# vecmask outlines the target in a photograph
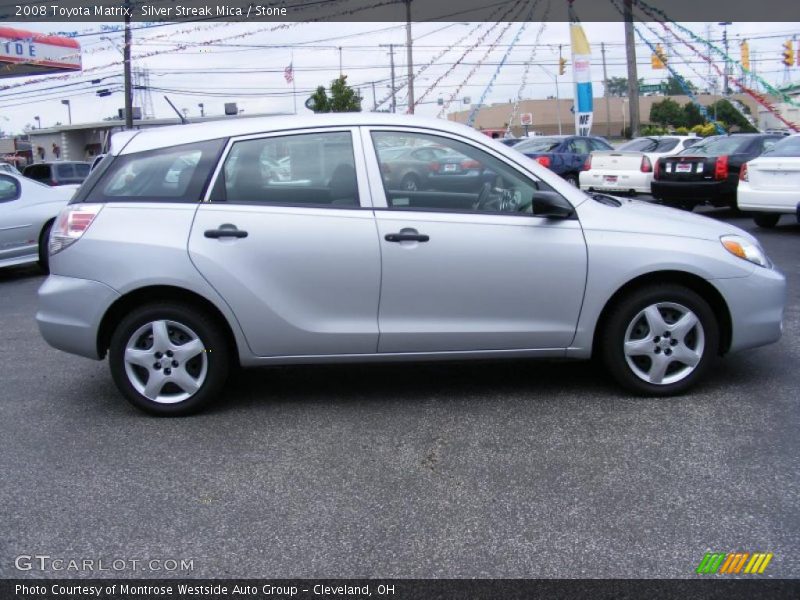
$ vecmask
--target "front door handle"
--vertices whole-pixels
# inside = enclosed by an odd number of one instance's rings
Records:
[[[418,242],[428,242],[430,238],[428,235],[421,234],[409,232],[401,232],[397,233],[391,233],[385,235],[385,240],[389,242],[417,241]]]
[[[234,224],[227,224],[220,225],[218,229],[212,229],[204,231],[204,236],[207,238],[216,239],[229,237],[238,238],[244,238],[248,236],[248,232],[243,230],[239,230]]]

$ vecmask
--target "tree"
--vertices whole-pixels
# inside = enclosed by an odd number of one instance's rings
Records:
[[[616,97],[628,97],[628,80],[624,77],[612,77],[608,79],[607,89],[609,96]],[[638,81],[640,86],[644,83],[644,79],[640,77]]]
[[[738,127],[739,131],[751,133],[757,131],[738,110],[736,110],[726,99],[722,99],[708,107],[708,112],[713,115],[716,114],[717,120],[725,124],[727,129],[734,127]]]
[[[683,106],[683,123],[686,127],[691,128],[697,125],[703,125],[706,121],[696,104],[689,102]]]
[[[307,107],[316,113],[331,112],[361,112],[361,99],[353,88],[347,85],[346,81],[347,76],[343,75],[331,82],[329,95],[324,86],[319,86],[306,103]]]
[[[664,94],[668,96],[682,95],[686,95],[686,91],[678,78],[671,76],[667,80],[661,82],[664,87]],[[688,89],[694,94],[698,91],[695,85],[683,78],[683,82]]]
[[[684,112],[681,106],[676,102],[668,97],[663,100],[655,103],[651,107],[649,120],[654,123],[664,126],[680,126],[685,124],[684,119]]]

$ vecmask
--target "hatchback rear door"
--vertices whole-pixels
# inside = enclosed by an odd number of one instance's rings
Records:
[[[254,355],[262,357],[375,353],[378,339],[377,317],[380,280],[380,261],[376,230],[364,169],[360,139],[350,127],[295,131],[230,139],[205,200],[198,208],[189,241],[189,253],[196,267],[233,309]],[[276,173],[274,165],[281,164],[281,174]]]

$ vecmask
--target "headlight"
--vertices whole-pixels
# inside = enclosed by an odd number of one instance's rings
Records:
[[[770,267],[771,263],[762,248],[757,244],[737,235],[727,235],[721,237],[720,240],[724,248],[732,254],[740,258],[766,268]]]

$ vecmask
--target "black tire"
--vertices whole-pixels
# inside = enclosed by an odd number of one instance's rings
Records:
[[[774,228],[778,223],[780,219],[780,213],[767,213],[761,212],[753,215],[753,219],[757,226],[764,228]]]
[[[605,322],[598,345],[605,366],[617,382],[627,389],[639,395],[654,396],[669,396],[683,393],[698,381],[704,374],[717,355],[719,348],[719,327],[713,311],[707,302],[697,293],[683,286],[676,284],[667,284],[636,289],[623,298],[613,307]],[[628,328],[634,326],[634,319],[646,308],[661,303],[670,303],[680,305],[692,311],[697,318],[704,334],[704,345],[698,364],[685,377],[672,383],[655,384],[645,380],[635,373],[626,359],[624,347]],[[675,362],[670,365],[678,370],[688,368],[679,362]],[[648,340],[654,332],[650,331],[642,338]],[[688,335],[697,335],[696,331]]]
[[[400,184],[402,190],[407,191],[418,191],[420,188],[420,181],[418,176],[412,173],[407,173],[401,180]]]
[[[113,380],[124,397],[137,408],[154,416],[183,416],[196,413],[214,400],[220,393],[226,381],[230,366],[229,348],[220,325],[208,314],[191,306],[172,302],[165,302],[146,305],[134,310],[122,319],[115,329],[111,337],[109,351],[109,364]],[[194,332],[204,347],[203,352],[191,361],[206,360],[206,372],[204,380],[198,389],[186,399],[172,403],[162,403],[149,398],[138,391],[127,374],[124,358],[127,344],[134,334],[149,323],[162,320],[173,322]],[[180,329],[171,329],[171,336],[180,334]],[[186,365],[178,366],[189,371],[191,360]],[[149,381],[150,373],[148,366],[145,383]]]
[[[52,220],[46,223],[41,232],[38,244],[38,254],[39,258],[38,263],[40,267],[45,274],[49,274],[49,239],[54,220]]]
[[[577,188],[579,188],[579,176],[573,173],[570,173],[563,176],[563,179],[572,185]]]

